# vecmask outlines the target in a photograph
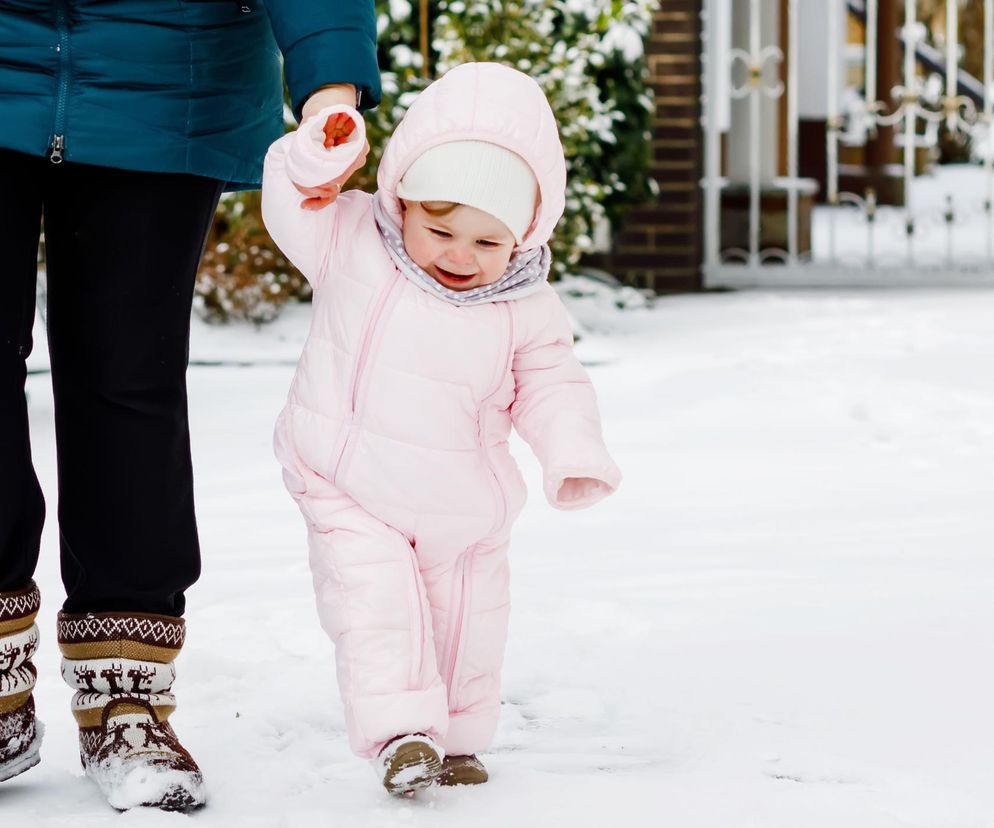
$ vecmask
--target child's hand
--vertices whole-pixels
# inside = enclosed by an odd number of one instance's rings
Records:
[[[352,174],[364,166],[370,148],[367,140],[361,153],[343,174],[329,182],[315,187],[305,187],[293,182],[296,189],[308,198],[304,199],[300,205],[303,210],[321,210],[336,200],[344,185]],[[327,150],[345,144],[355,129],[355,122],[346,113],[336,113],[328,117],[323,127],[325,136],[324,145]]]
[[[583,500],[596,493],[604,484],[599,480],[593,478],[583,477],[567,477],[563,481],[560,487],[558,495],[560,502],[567,503]]]
[[[325,148],[331,148],[345,143],[353,132],[355,128],[355,122],[345,113],[336,113],[328,117],[323,128],[325,135],[324,144]]]

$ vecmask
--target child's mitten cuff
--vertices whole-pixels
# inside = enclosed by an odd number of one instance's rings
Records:
[[[302,187],[317,187],[325,184],[343,174],[365,148],[366,130],[362,116],[355,108],[342,104],[325,107],[299,127],[291,140],[285,168],[289,179]],[[329,116],[345,112],[353,121],[355,128],[345,143],[329,148],[324,147],[325,136],[324,126]]]
[[[546,475],[544,486],[547,499],[552,506],[561,510],[577,510],[591,506],[613,493],[621,482],[621,473],[614,465],[593,472],[590,468],[561,469]]]

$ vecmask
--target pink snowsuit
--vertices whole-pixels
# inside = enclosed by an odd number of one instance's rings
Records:
[[[574,353],[567,314],[548,283],[527,297],[472,306],[454,306],[410,280],[394,266],[374,221],[370,194],[351,190],[321,211],[305,211],[290,179],[309,187],[335,178],[356,158],[365,140],[360,117],[346,107],[331,107],[272,145],[265,163],[263,217],[274,240],[311,283],[314,293],[312,326],[274,438],[285,482],[307,521],[312,572],[321,624],[335,643],[338,675],[353,751],[372,758],[393,736],[428,733],[451,755],[472,754],[489,746],[499,713],[499,680],[509,609],[507,546],[510,527],[525,502],[525,486],[507,444],[512,422],[540,459],[548,501],[562,510],[587,507],[613,491],[621,476],[604,445],[594,391]],[[516,152],[529,163],[540,185],[541,207],[521,249],[545,244],[564,208],[565,164],[554,118],[542,92],[530,78],[494,64],[468,64],[452,70],[422,93],[388,142],[377,178],[386,209],[401,223],[395,187],[409,165],[429,147],[452,140],[485,140]],[[348,111],[358,124],[347,144],[324,150],[322,127],[329,113]],[[563,481],[578,476],[599,481],[586,489]]]

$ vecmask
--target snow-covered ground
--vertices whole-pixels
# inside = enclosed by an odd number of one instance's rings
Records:
[[[627,477],[617,496],[587,513],[557,513],[541,501],[537,466],[522,444],[518,453],[533,492],[512,546],[514,604],[500,730],[490,755],[491,783],[479,789],[434,791],[407,802],[387,798],[366,766],[348,753],[329,644],[318,627],[312,602],[301,519],[284,491],[269,447],[271,423],[282,402],[306,324],[307,308],[294,308],[267,329],[196,327],[192,354],[197,362],[264,360],[253,367],[194,366],[190,374],[194,444],[205,569],[189,598],[189,642],[179,661],[177,728],[203,767],[213,798],[192,820],[204,826],[671,826],[675,828],[979,828],[994,826],[994,291],[881,292],[759,292],[668,297],[652,308],[610,315],[587,299],[572,302],[573,315],[598,329],[578,345],[599,388],[609,441]],[[38,705],[48,728],[41,766],[0,787],[3,826],[179,825],[188,817],[150,812],[115,815],[80,773],[66,689],[59,680],[53,621],[60,599],[56,532],[48,525],[38,579],[44,595]],[[35,458],[52,504],[55,489],[51,399],[46,374],[28,380]]]

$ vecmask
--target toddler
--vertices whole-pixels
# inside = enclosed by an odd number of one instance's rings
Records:
[[[547,280],[551,260],[547,242],[564,208],[566,170],[554,116],[539,86],[527,75],[493,63],[455,67],[420,94],[392,136],[378,168],[378,193],[347,191],[328,206],[301,193],[352,170],[368,148],[360,113],[345,106],[329,107],[274,144],[266,157],[262,214],[272,237],[313,286],[313,322],[287,401],[276,426],[275,445],[285,481],[308,525],[310,562],[321,624],[333,640],[351,747],[358,756],[372,759],[388,792],[407,793],[430,784],[472,784],[486,781],[487,773],[475,754],[488,748],[499,714],[499,678],[508,621],[508,537],[525,499],[525,485],[507,446],[512,423],[543,465],[545,495],[557,509],[586,508],[614,491],[621,475],[605,448],[593,388],[575,357],[566,311]]]

